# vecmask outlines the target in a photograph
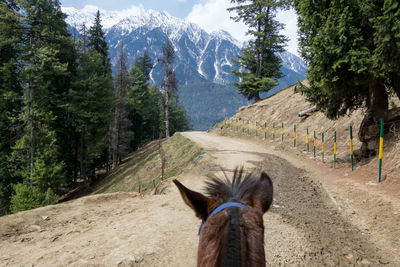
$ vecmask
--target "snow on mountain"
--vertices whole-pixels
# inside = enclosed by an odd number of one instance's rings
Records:
[[[151,74],[152,81],[159,83],[162,77],[162,70],[157,62],[162,53],[162,46],[165,41],[165,36],[169,37],[175,49],[176,54],[175,69],[179,82],[183,84],[197,80],[205,80],[225,85],[229,85],[238,79],[231,73],[232,64],[230,60],[240,53],[241,42],[233,38],[228,32],[221,30],[209,33],[192,23],[172,16],[166,12],[160,12],[152,10],[146,10],[141,6],[132,6],[131,8],[120,11],[112,11],[100,10],[102,24],[109,44],[109,53],[112,60],[116,57],[120,41],[123,40],[127,51],[128,62],[131,66],[137,57],[142,55],[145,50],[155,63],[155,67]],[[95,15],[98,9],[96,6],[88,5],[80,10],[69,7],[62,7],[63,12],[68,15],[66,21],[71,27],[79,28],[84,22],[88,27],[93,23]],[[303,77],[307,68],[300,58],[288,52],[280,53],[283,63],[283,67],[294,73],[298,73],[299,77],[293,80]]]
[[[298,73],[305,73],[307,69],[307,67],[301,58],[300,58],[293,54],[289,52],[282,52],[284,53],[279,53],[279,56],[282,60],[282,65],[286,68]]]
[[[162,55],[162,48],[168,36],[174,46],[175,52],[174,70],[178,81],[180,98],[192,121],[195,130],[204,130],[225,117],[233,115],[239,107],[248,103],[244,97],[236,93],[236,88],[232,88],[232,82],[237,81],[237,77],[233,75],[231,70],[235,67],[231,59],[242,53],[240,49],[245,43],[234,39],[228,32],[222,30],[209,33],[192,23],[172,16],[165,12],[159,12],[152,10],[146,10],[141,6],[133,7],[122,11],[110,11],[100,10],[103,28],[106,34],[111,62],[115,62],[120,45],[123,40],[128,66],[132,66],[137,58],[143,55],[145,51],[152,59],[154,66],[150,73],[151,82],[160,84],[163,77],[163,69],[158,60]],[[282,73],[286,76],[279,80],[280,84],[262,97],[265,97],[305,78],[306,67],[300,58],[288,52],[278,54],[282,59]],[[66,21],[70,26],[79,29],[84,22],[87,27],[92,26],[98,8],[94,6],[87,6],[81,10],[64,6],[61,10],[68,15]]]

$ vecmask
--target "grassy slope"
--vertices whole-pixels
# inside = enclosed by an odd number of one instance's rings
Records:
[[[98,184],[95,187],[94,193],[130,192],[137,191],[144,192],[155,187],[153,185],[159,183],[161,178],[161,163],[159,151],[159,145],[158,141],[153,141],[132,154],[126,159],[124,163],[114,170]],[[204,151],[188,139],[177,133],[172,137],[163,141],[162,146],[165,152],[166,163],[165,176],[165,180],[173,177],[189,169],[193,164],[195,159]]]

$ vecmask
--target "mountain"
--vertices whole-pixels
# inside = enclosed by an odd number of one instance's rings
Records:
[[[160,84],[163,76],[163,70],[158,60],[162,53],[162,46],[165,42],[166,36],[169,37],[175,49],[175,62],[174,69],[179,85],[185,93],[180,92],[181,100],[191,118],[195,130],[203,130],[209,128],[214,121],[222,120],[224,116],[231,116],[242,105],[248,104],[244,97],[235,93],[237,89],[232,86],[232,82],[238,81],[231,71],[234,66],[230,60],[240,53],[240,43],[236,40],[226,31],[221,31],[209,33],[194,24],[172,16],[165,12],[159,12],[134,6],[129,9],[121,11],[100,11],[103,25],[109,47],[109,55],[113,63],[118,53],[120,41],[124,41],[129,66],[133,65],[136,58],[143,55],[145,50],[154,62],[154,67],[150,74],[151,82]],[[280,53],[283,62],[282,71],[286,76],[280,80],[281,85],[270,92],[273,93],[294,83],[305,78],[306,67],[300,58],[288,52]],[[73,8],[63,7],[63,12],[67,14],[67,23],[73,28],[78,28],[85,22],[87,26],[92,24],[97,7],[87,6],[81,10]],[[208,101],[201,103],[201,109],[193,109],[193,101],[189,101],[189,95],[193,96],[197,95],[197,101],[213,99],[212,104]],[[215,112],[213,105],[224,107],[224,101],[230,100],[234,98],[231,102],[233,106],[227,109],[221,108],[220,112]]]

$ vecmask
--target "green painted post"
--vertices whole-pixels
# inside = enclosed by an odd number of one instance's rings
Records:
[[[313,148],[314,156],[315,159],[316,155],[316,133],[314,130]]]
[[[273,142],[275,139],[275,121],[273,124],[273,132],[272,137],[273,135]]]
[[[282,132],[281,136],[282,134],[282,144],[283,142],[284,128],[284,124],[282,121],[282,128],[281,126]]]
[[[309,129],[307,128],[306,142],[307,144],[307,152],[309,152]]]
[[[294,125],[294,147],[296,147],[296,125]]]
[[[322,133],[322,162],[324,162],[324,133]]]
[[[247,124],[247,132],[248,136],[250,136],[250,132],[249,128],[251,128],[249,126],[250,124],[248,119]]]
[[[336,130],[334,133],[334,159],[333,166],[335,169],[336,159],[336,151],[337,147],[336,140]]]
[[[380,127],[380,136],[379,153],[379,173],[378,182],[381,182],[382,163],[383,147],[383,138],[384,126],[384,122],[385,121],[381,120]]]
[[[353,141],[352,126],[350,126],[350,149],[351,165],[351,169],[353,172],[354,168],[354,163],[353,148]]]

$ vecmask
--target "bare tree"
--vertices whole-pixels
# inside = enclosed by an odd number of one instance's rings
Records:
[[[126,105],[126,92],[129,85],[129,74],[127,68],[126,57],[124,51],[124,44],[121,40],[121,46],[118,55],[116,65],[116,75],[114,79],[115,95],[115,99],[114,118],[111,124],[111,131],[110,154],[112,161],[112,170],[119,165],[122,159],[127,153],[128,148],[128,144],[132,135],[129,130],[130,123],[127,118]]]
[[[163,46],[163,56],[160,61],[164,68],[164,78],[162,82],[161,86],[164,91],[164,104],[165,126],[165,135],[167,138],[170,137],[169,128],[169,101],[172,96],[176,93],[177,89],[177,82],[175,74],[173,70],[173,63],[175,55],[174,48],[171,42],[167,36],[166,42]]]

